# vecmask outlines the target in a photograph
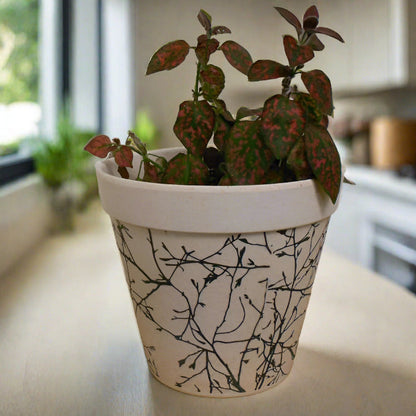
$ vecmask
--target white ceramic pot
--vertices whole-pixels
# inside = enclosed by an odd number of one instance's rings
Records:
[[[287,377],[292,367],[305,314],[329,219],[336,207],[313,180],[280,184],[241,186],[190,186],[147,183],[119,178],[113,159],[97,162],[96,168],[102,205],[111,218],[150,371],[161,382],[174,389],[190,394],[213,397],[231,397],[257,393],[275,386]],[[179,149],[166,149],[159,152],[170,159]]]

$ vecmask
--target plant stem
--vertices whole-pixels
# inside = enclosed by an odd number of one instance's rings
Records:
[[[199,61],[197,64],[196,78],[195,85],[193,92],[193,97],[195,102],[198,101],[199,95],[199,84],[200,78],[201,64]]]
[[[293,78],[292,76],[288,76],[288,77],[283,78],[282,83],[282,95],[289,97],[290,96],[291,88],[290,86],[292,78]]]

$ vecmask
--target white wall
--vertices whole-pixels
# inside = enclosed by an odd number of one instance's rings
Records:
[[[123,140],[127,135],[128,130],[133,128],[135,115],[134,78],[134,62],[132,19],[133,8],[131,0],[105,0],[103,4],[103,30],[104,54],[103,58],[104,104],[104,124],[103,132],[112,137],[118,137]]]
[[[98,40],[98,33],[97,29],[98,21],[98,0],[74,0],[73,5],[73,35],[71,67],[72,115],[74,121],[79,128],[89,130],[96,130],[99,124],[98,105],[99,74]]]
[[[61,11],[60,2],[53,0],[40,0],[39,27],[39,48],[40,52],[39,61],[40,68],[39,99],[42,110],[42,118],[40,128],[41,134],[47,137],[51,137],[55,134],[56,122],[58,116],[60,105],[60,98],[61,80],[60,75],[61,67],[59,61],[59,56],[61,52],[61,30],[59,22],[59,18]]]
[[[0,248],[0,276],[21,259],[25,255],[29,255],[31,251],[48,232],[53,224],[53,217],[50,205],[49,193],[39,175],[31,175],[1,187],[0,192],[0,228],[1,241]]]
[[[103,55],[102,59],[103,71],[103,133],[113,136],[124,136],[133,127],[135,116],[133,47],[132,14],[133,0],[103,0],[102,6],[103,24]],[[71,48],[71,97],[72,115],[75,123],[79,128],[96,130],[99,123],[99,87],[98,22],[98,0],[74,0],[72,21],[73,33]],[[41,72],[40,92],[43,118],[42,123],[42,132],[52,138],[55,132],[56,122],[60,107],[61,69],[59,62],[61,51],[60,12],[60,2],[53,0],[42,0],[40,17],[41,37]]]

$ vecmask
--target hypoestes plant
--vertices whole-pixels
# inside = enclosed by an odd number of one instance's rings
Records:
[[[342,42],[341,36],[332,29],[318,26],[319,16],[317,8],[311,5],[304,14],[302,24],[292,12],[280,7],[275,8],[280,15],[296,29],[296,37],[285,35],[283,41],[287,64],[268,59],[253,61],[249,52],[231,39],[221,43],[218,38],[231,33],[227,26],[213,26],[211,16],[201,9],[197,17],[204,30],[193,47],[184,40],[176,40],[163,45],[152,57],[147,68],[148,75],[161,71],[174,69],[181,64],[193,49],[196,57],[196,75],[191,99],[180,104],[173,131],[186,150],[169,161],[149,154],[145,146],[133,132],[129,132],[125,145],[120,140],[101,135],[92,138],[84,149],[99,157],[106,157],[110,152],[114,157],[120,174],[125,178],[130,177],[127,168],[132,167],[133,151],[143,156],[137,180],[165,183],[203,185],[247,185],[285,182],[312,178],[317,180],[334,203],[337,198],[341,182],[341,164],[337,149],[328,131],[328,116],[333,116],[333,104],[331,82],[320,69],[304,70],[304,65],[313,59],[316,52],[325,48],[318,35],[328,35]],[[228,110],[226,104],[220,97],[225,85],[225,76],[221,67],[209,63],[213,53],[222,53],[231,65],[246,76],[250,82],[270,80],[281,78],[281,91],[268,98],[261,108],[252,109],[241,107],[234,116]],[[292,82],[299,75],[305,89],[301,92]]]

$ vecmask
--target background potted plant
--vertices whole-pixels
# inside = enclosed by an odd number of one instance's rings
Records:
[[[211,16],[201,9],[197,18],[205,30],[193,47],[183,40],[173,41],[161,47],[150,60],[146,74],[173,69],[182,63],[192,49],[197,57],[196,77],[191,100],[181,103],[173,131],[184,147],[148,152],[146,147],[134,133],[130,131],[125,144],[104,135],[93,137],[84,149],[105,160],[96,165],[101,200],[112,221],[150,371],[158,379],[170,387],[188,393],[213,397],[225,397],[252,394],[273,387],[287,376],[292,366],[329,219],[336,208],[342,177],[339,155],[327,130],[328,118],[333,112],[331,83],[321,70],[303,71],[304,65],[324,46],[316,35],[325,34],[342,41],[341,36],[329,28],[318,27],[319,15],[314,5],[305,12],[302,23],[288,10],[276,6],[278,13],[296,29],[297,39],[287,34],[283,39],[288,65],[271,60],[253,61],[247,49],[231,40],[220,43],[217,37],[231,32],[226,26],[213,26]],[[222,69],[210,63],[211,54],[222,52],[229,63],[253,81],[282,78],[282,92],[267,99],[262,107],[257,109],[240,108],[235,117],[228,111],[226,103],[219,97],[226,83]],[[291,82],[299,74],[307,90],[301,93]]]
[[[68,111],[65,107],[60,115],[57,126],[57,133],[53,140],[41,137],[33,140],[33,154],[36,170],[42,178],[50,191],[50,201],[54,218],[54,231],[73,231],[75,214],[86,206],[91,199],[97,195],[97,183],[94,173],[94,169],[90,155],[82,151],[82,146],[93,133],[76,129],[70,119]]]

